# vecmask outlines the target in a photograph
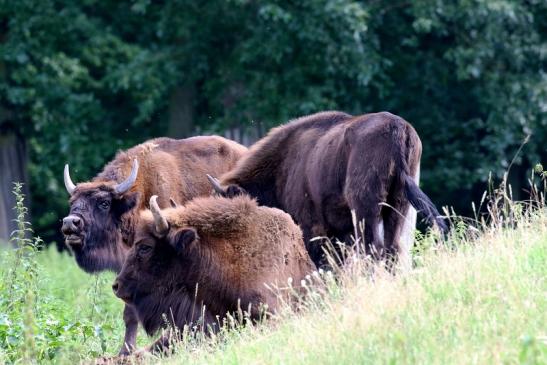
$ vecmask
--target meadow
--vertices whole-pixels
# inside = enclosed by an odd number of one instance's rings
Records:
[[[319,288],[310,288],[308,297],[296,309],[287,307],[273,319],[265,323],[224,330],[212,338],[187,338],[176,345],[176,354],[166,358],[146,356],[138,360],[144,363],[241,364],[351,364],[356,363],[427,364],[547,364],[547,212],[544,206],[531,210],[523,209],[523,205],[512,203],[510,208],[490,212],[500,217],[475,225],[457,221],[447,242],[440,244],[434,234],[418,237],[414,257],[415,266],[411,271],[392,275],[377,265],[371,265],[360,259],[352,260],[333,274],[328,272],[316,273],[323,283]],[[19,204],[19,231],[15,233],[16,250],[0,251],[0,363],[92,363],[94,358],[116,354],[123,336],[122,303],[112,293],[113,274],[89,275],[78,269],[72,257],[52,249],[36,250],[41,241],[28,238],[23,232],[30,228],[25,222],[23,205]],[[140,332],[138,343],[143,346],[153,340]]]
[[[451,221],[451,232],[444,238],[418,224],[411,271],[396,268],[388,273],[383,265],[349,253],[349,264],[310,276],[307,295],[265,322],[241,325],[237,318],[213,337],[184,336],[170,357],[146,356],[126,359],[126,363],[255,364],[547,364],[547,204],[547,173],[541,165],[547,158],[547,0],[470,0],[356,1],[352,0],[246,1],[119,0],[115,1],[0,0],[0,364],[86,364],[117,355],[124,335],[123,304],[111,291],[115,273],[86,274],[76,264],[73,256],[55,249],[64,246],[61,224],[69,211],[70,194],[63,183],[63,168],[67,163],[74,182],[91,181],[122,151],[160,136],[175,139],[216,134],[250,147],[270,130],[297,118],[323,111],[338,111],[357,116],[386,110],[410,123],[403,144],[396,129],[384,129],[409,154],[420,156],[420,187]],[[354,118],[342,138],[354,153],[330,153],[338,143],[324,145],[318,134],[303,132],[293,146],[286,144],[258,169],[264,171],[284,155],[295,164],[306,154],[299,144],[317,147],[328,161],[346,154],[352,161],[360,149],[374,149],[377,143],[351,143],[358,124]],[[305,178],[318,186],[354,169],[341,163],[329,172],[308,155],[309,167],[287,169],[295,174],[316,171]],[[143,163],[139,180],[155,188],[144,195],[165,193],[163,168],[144,174],[148,166],[171,166],[171,157],[165,156]],[[198,191],[185,161],[181,172],[168,171],[188,188],[180,202]],[[208,151],[195,159],[208,161],[194,172],[225,165],[212,162]],[[155,340],[140,330],[136,344],[142,348]],[[335,202],[325,214],[342,215],[342,206]],[[363,173],[376,169],[364,158]],[[419,137],[420,147],[409,133],[413,128]],[[283,183],[291,196],[299,190]],[[324,226],[313,232],[330,232]]]

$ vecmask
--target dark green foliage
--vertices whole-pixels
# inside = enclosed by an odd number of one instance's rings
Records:
[[[393,81],[400,85],[384,98],[386,105],[411,121],[417,128],[424,142],[424,184],[437,195],[449,193],[444,202],[451,202],[459,196],[450,194],[458,189],[470,189],[477,181],[486,179],[491,170],[499,177],[508,166],[520,144],[528,134],[533,134],[530,143],[516,162],[528,165],[547,156],[545,147],[547,120],[547,77],[545,73],[547,37],[547,4],[541,1],[420,1],[384,17],[386,29],[401,27],[400,18],[408,20],[410,27],[396,34],[409,33],[395,38],[390,34],[385,36],[389,43],[385,43],[393,60]]]
[[[138,61],[144,50],[125,41],[107,25],[108,19],[94,16],[91,3],[48,1],[0,1],[0,22],[4,33],[0,51],[5,70],[0,85],[0,104],[12,113],[1,127],[14,130],[30,138],[33,211],[37,227],[58,230],[59,213],[66,208],[66,196],[60,177],[64,163],[71,162],[78,178],[87,180],[118,149],[135,143],[154,130],[155,124],[151,117],[153,111],[147,103],[159,104],[154,98],[154,91],[160,92],[160,78]]]
[[[404,117],[415,126],[423,141],[423,185],[434,201],[468,208],[474,187],[487,179],[490,170],[500,177],[526,135],[533,135],[515,165],[527,167],[547,158],[545,146],[547,139],[547,4],[544,0],[480,0],[354,1],[342,0],[264,1],[256,2],[243,0],[217,1],[122,1],[0,0],[0,108],[10,111],[10,118],[0,122],[0,129],[13,129],[30,139],[33,212],[38,230],[55,231],[67,201],[60,177],[64,162],[72,163],[75,179],[89,179],[119,149],[167,132],[168,105],[175,87],[190,85],[193,90],[194,119],[201,130],[218,130],[234,125],[251,125],[258,121],[269,128],[299,115],[327,109],[338,109],[353,113],[388,110]]]

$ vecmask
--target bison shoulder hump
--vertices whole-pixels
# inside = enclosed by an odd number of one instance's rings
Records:
[[[188,225],[196,228],[201,233],[209,234],[214,236],[226,234],[244,230],[248,227],[256,213],[257,205],[255,201],[246,196],[239,196],[234,198],[212,197],[205,197],[195,198],[187,204],[181,210],[174,219],[175,226],[183,226]]]
[[[266,224],[266,228],[269,233],[276,236],[285,235],[298,240],[302,238],[302,233],[300,229],[293,220],[290,215],[280,209],[267,207],[260,207],[259,209],[263,210],[265,214],[268,218],[267,220],[269,224]]]

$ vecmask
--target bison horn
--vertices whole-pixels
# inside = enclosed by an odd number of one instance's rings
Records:
[[[69,170],[69,165],[67,164],[65,164],[64,171],[64,181],[65,187],[67,191],[70,195],[72,195],[76,187],[74,183],[72,181],[70,177]]]
[[[166,219],[162,214],[157,202],[157,195],[155,195],[150,198],[150,209],[152,213],[154,219],[156,232],[160,234],[166,234],[169,228],[169,225]]]
[[[173,198],[170,198],[169,201],[172,208],[178,208],[178,204],[176,202]]]
[[[136,181],[139,167],[138,160],[134,158],[132,168],[130,175],[126,180],[119,184],[115,186],[115,192],[119,194],[122,194],[129,190],[133,185]]]
[[[222,195],[226,193],[220,184],[219,180],[215,178],[208,174],[207,173],[207,178],[213,187],[216,192]]]

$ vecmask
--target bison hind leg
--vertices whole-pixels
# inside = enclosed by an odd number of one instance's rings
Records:
[[[410,250],[413,240],[413,231],[416,221],[416,212],[411,206],[405,195],[402,183],[396,183],[391,186],[390,192],[387,198],[387,203],[382,210],[382,215],[384,220],[385,238],[385,244],[387,253],[394,263],[398,261],[405,269],[410,268]]]
[[[384,258],[386,253],[384,242],[384,226],[379,207],[373,207],[369,206],[366,208],[359,207],[355,209],[356,217],[356,221],[357,227],[354,227],[357,231],[359,237],[358,244],[364,244],[365,253],[373,257],[374,259],[379,260]]]

